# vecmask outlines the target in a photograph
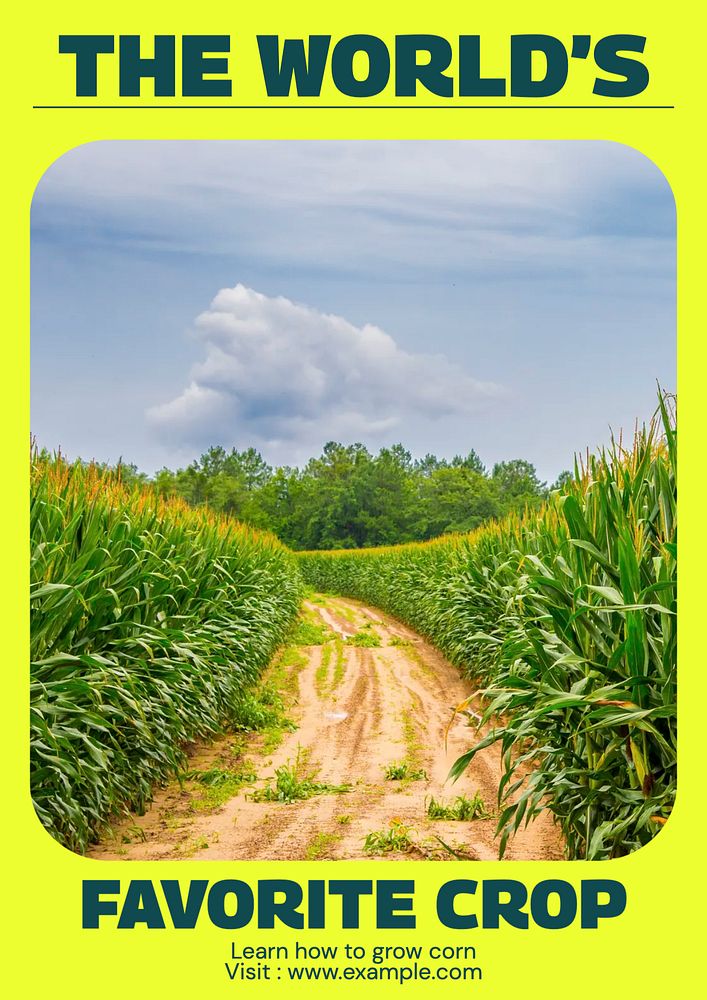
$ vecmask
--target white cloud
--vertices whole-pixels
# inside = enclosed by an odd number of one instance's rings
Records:
[[[165,440],[175,445],[252,444],[276,450],[285,444],[296,453],[334,438],[345,441],[380,439],[403,430],[410,419],[434,420],[472,415],[484,401],[500,394],[499,386],[475,380],[440,355],[412,354],[400,348],[393,338],[375,325],[356,326],[340,316],[324,313],[281,296],[270,297],[241,284],[220,290],[208,310],[196,319],[196,336],[206,349],[206,358],[192,369],[190,383],[178,397],[148,409],[147,418]]]

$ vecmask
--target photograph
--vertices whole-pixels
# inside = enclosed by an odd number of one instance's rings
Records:
[[[64,153],[42,174],[31,206],[30,677],[29,784],[38,824],[66,850],[99,861],[609,861],[643,849],[670,820],[677,789],[677,540],[676,207],[670,184],[655,162],[626,143],[588,139],[156,139],[86,141]]]

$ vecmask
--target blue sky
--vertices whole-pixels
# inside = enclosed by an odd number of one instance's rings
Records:
[[[373,449],[400,440],[416,454],[452,455],[475,448],[487,464],[515,457],[529,458],[548,481],[571,464],[574,452],[607,442],[610,429],[629,429],[654,411],[657,383],[675,389],[675,210],[670,187],[655,165],[630,147],[602,142],[140,142],[97,142],[69,152],[49,169],[37,188],[32,209],[32,428],[40,444],[89,459],[134,461],[145,471],[185,464],[209,445],[256,446],[274,463],[301,464],[328,440],[362,441]]]

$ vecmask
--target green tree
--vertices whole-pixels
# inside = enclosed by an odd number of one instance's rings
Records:
[[[332,440],[302,468],[270,466],[255,448],[238,449],[213,446],[183,469],[160,468],[152,480],[158,495],[180,497],[193,506],[204,505],[253,525],[273,531],[285,544],[294,549],[348,548],[384,545],[431,538],[443,533],[471,531],[485,521],[539,502],[548,494],[532,463],[521,459],[497,463],[490,474],[474,449],[448,460],[429,453],[418,460],[400,443],[381,448],[376,456],[360,443],[346,445]],[[121,462],[117,468],[127,485],[147,479],[135,465]],[[571,475],[564,471],[552,488],[561,488]]]
[[[471,449],[466,456],[455,455],[450,464],[454,467],[463,467],[484,476],[488,474],[484,464],[475,450]]]
[[[498,484],[481,473],[462,465],[457,465],[438,469],[420,483],[419,492],[419,512],[417,524],[417,535],[422,539],[428,539],[449,532],[463,532],[473,530],[486,520],[498,516],[502,510]]]
[[[501,462],[494,465],[491,478],[497,484],[502,504],[502,508],[506,511],[515,510],[519,511],[527,507],[537,506],[547,494],[546,484],[539,479],[534,465],[527,460],[519,459]]]
[[[573,474],[568,470],[563,470],[558,476],[554,483],[549,488],[550,492],[561,490],[574,479]]]

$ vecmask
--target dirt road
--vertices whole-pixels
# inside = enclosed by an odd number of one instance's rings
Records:
[[[290,666],[277,668],[289,694],[288,714],[298,727],[285,733],[280,745],[272,751],[258,735],[239,742],[236,751],[231,737],[194,750],[189,765],[197,773],[224,766],[236,754],[247,759],[257,777],[223,802],[205,803],[199,782],[175,783],[158,792],[149,811],[116,824],[111,837],[90,851],[93,858],[130,860],[194,858],[228,860],[362,859],[372,857],[363,849],[367,834],[395,830],[405,833],[411,848],[384,854],[389,858],[454,860],[441,841],[464,858],[493,861],[497,856],[495,816],[462,821],[428,819],[427,806],[432,796],[450,802],[462,794],[471,799],[478,792],[488,812],[494,814],[501,770],[498,750],[492,746],[478,755],[462,778],[452,785],[446,781],[450,766],[475,740],[464,716],[457,715],[444,742],[453,708],[468,696],[472,688],[444,658],[416,634],[384,614],[353,601],[336,598],[316,598],[306,606],[305,615],[331,631],[325,645],[300,647]],[[299,756],[301,772],[315,775],[316,782],[350,786],[348,793],[329,793],[290,803],[254,800],[253,793],[273,784],[275,768],[295,762]],[[562,845],[553,823],[544,815],[512,841],[505,855],[510,859],[561,859]],[[405,763],[409,778],[389,781],[384,774],[392,763]]]

